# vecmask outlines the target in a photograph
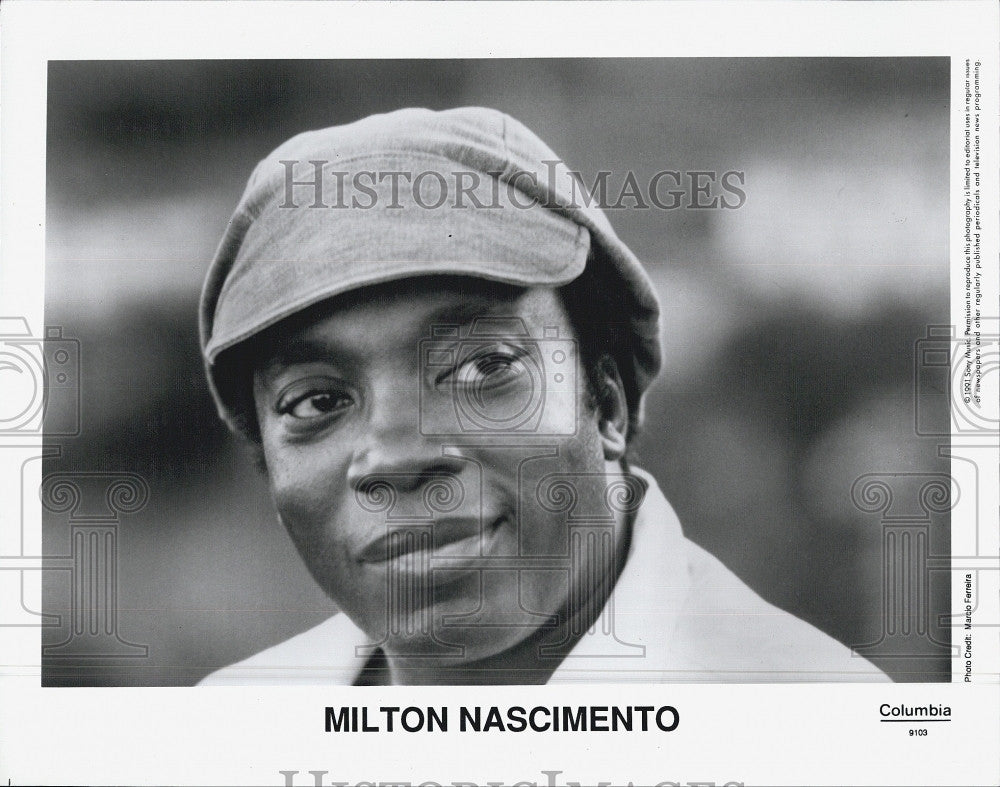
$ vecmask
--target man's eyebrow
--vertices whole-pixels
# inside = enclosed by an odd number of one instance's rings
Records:
[[[333,338],[296,334],[272,340],[264,353],[264,366],[286,366],[299,363],[308,363],[329,359],[349,363],[358,359],[359,354]],[[423,322],[424,327],[417,330],[413,338],[414,342],[429,336],[426,329],[438,326],[466,326],[478,319],[487,319],[492,323],[518,318],[517,308],[513,300],[495,300],[483,298],[472,298],[459,302],[448,303],[430,312]]]
[[[331,340],[317,337],[296,335],[274,343],[266,354],[265,366],[280,365],[289,365],[299,363],[307,363],[332,357],[350,360],[353,356],[350,350]]]
[[[500,318],[512,318],[518,316],[515,302],[506,300],[500,301],[482,299],[475,299],[445,305],[431,313],[428,320],[429,326],[448,325],[467,325],[480,318],[489,318],[493,320]]]

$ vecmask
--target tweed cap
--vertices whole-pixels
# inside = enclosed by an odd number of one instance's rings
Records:
[[[622,320],[628,325],[628,351],[638,407],[642,394],[660,367],[659,304],[648,276],[630,249],[618,238],[603,212],[584,196],[572,173],[548,146],[516,119],[492,109],[469,107],[438,112],[412,108],[369,117],[349,124],[299,134],[281,145],[256,165],[206,276],[200,304],[201,343],[209,384],[221,416],[234,429],[240,428],[220,373],[220,357],[265,329],[320,301],[363,287],[409,277],[439,274],[467,275],[519,286],[561,286],[578,279],[588,264],[602,266],[621,287]]]

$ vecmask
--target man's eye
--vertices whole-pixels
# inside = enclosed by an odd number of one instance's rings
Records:
[[[294,385],[280,396],[276,409],[280,415],[286,415],[299,420],[306,420],[322,418],[330,415],[349,406],[354,401],[347,393],[341,390],[332,388],[328,385],[311,385]]]
[[[507,345],[497,345],[475,351],[458,366],[451,375],[455,384],[479,390],[488,390],[516,383],[530,374],[525,364],[524,351]]]
[[[307,396],[296,401],[284,412],[296,418],[306,419],[319,417],[333,412],[350,403],[349,399],[345,396],[328,393],[320,393]]]

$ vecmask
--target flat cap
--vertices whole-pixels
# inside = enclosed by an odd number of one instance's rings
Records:
[[[267,328],[318,302],[358,288],[409,277],[436,274],[468,275],[519,286],[561,286],[578,279],[588,265],[598,266],[620,288],[621,318],[628,326],[626,342],[631,368],[623,370],[634,384],[635,408],[660,366],[659,303],[645,270],[568,168],[545,143],[518,121],[493,109],[467,107],[438,112],[413,108],[368,117],[349,124],[303,133],[282,144],[255,167],[206,276],[200,304],[200,337],[209,384],[221,416],[234,430],[243,428],[228,386],[220,378],[220,357]]]

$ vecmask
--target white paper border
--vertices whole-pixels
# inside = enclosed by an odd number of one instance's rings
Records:
[[[335,738],[322,731],[322,708],[328,704],[462,704],[471,698],[468,689],[394,689],[390,698],[379,689],[39,689],[39,630],[3,629],[0,635],[0,776],[14,783],[282,784],[279,770],[300,770],[296,784],[312,784],[308,770],[327,770],[324,784],[334,781],[545,781],[543,770],[563,771],[558,780],[646,784],[664,781],[769,784],[996,784],[1000,777],[997,673],[990,684],[720,686],[477,688],[477,704],[671,704],[682,710],[683,724],[674,734],[355,735]],[[984,207],[992,302],[997,303],[997,53],[998,7],[992,3],[505,3],[14,3],[0,9],[0,112],[2,185],[0,267],[0,314],[21,314],[41,326],[44,263],[46,62],[50,59],[300,58],[591,56],[951,56],[952,65],[953,166],[961,143],[956,113],[966,57],[984,65],[984,173],[993,173]],[[896,726],[877,723],[880,703],[949,704],[955,720],[922,741],[909,738]],[[976,461],[982,481],[980,554],[997,555],[996,440],[977,442]],[[987,624],[977,635],[979,663],[1000,664],[1000,618],[995,607],[977,618]],[[963,209],[957,198],[961,180],[952,166],[952,253],[956,256]],[[963,285],[953,279],[952,322],[961,324]],[[28,544],[40,542],[39,512],[27,510]],[[957,610],[964,586],[956,574],[953,603]],[[4,504],[4,523],[20,515]],[[953,513],[956,528],[969,512]]]

